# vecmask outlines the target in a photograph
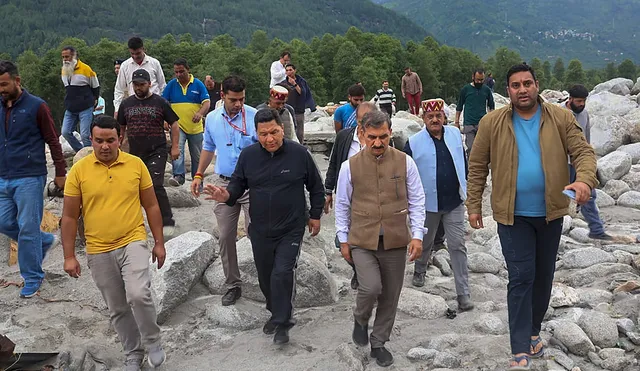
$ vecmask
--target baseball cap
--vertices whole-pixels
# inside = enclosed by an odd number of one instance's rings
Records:
[[[139,69],[135,71],[134,72],[132,76],[132,82],[151,82],[150,76],[148,72],[144,69]]]

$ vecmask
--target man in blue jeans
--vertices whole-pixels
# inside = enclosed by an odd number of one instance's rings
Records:
[[[76,49],[71,46],[65,46],[62,51],[63,65],[61,71],[61,76],[66,92],[64,103],[65,111],[62,128],[62,135],[73,149],[76,152],[85,147],[91,146],[90,133],[90,126],[93,120],[93,113],[98,101],[100,92],[100,86],[96,74],[89,66],[78,59],[78,55]],[[73,134],[79,121],[80,125],[80,133],[82,142],[81,144]]]
[[[49,146],[55,166],[55,184],[60,188],[64,187],[66,171],[66,165],[49,108],[43,100],[30,94],[21,88],[17,66],[10,61],[0,61],[0,122],[3,126],[0,132],[0,140],[4,145],[0,147],[0,232],[18,242],[18,260],[21,274],[25,282],[20,294],[24,298],[33,297],[38,291],[44,277],[42,262],[47,252],[54,245],[54,235],[39,230],[43,214],[43,195],[47,174],[45,150],[45,142]]]
[[[588,113],[585,109],[586,102],[589,92],[583,85],[577,84],[572,87],[569,91],[570,98],[561,105],[568,109],[573,113],[584,132],[587,142],[590,142],[590,118]],[[613,237],[605,232],[604,226],[599,214],[599,211],[596,205],[596,191],[592,188],[591,197],[585,204],[581,206],[580,210],[589,227],[589,237],[593,239],[612,241]],[[575,181],[576,176],[574,167],[569,164],[570,176],[571,182]]]

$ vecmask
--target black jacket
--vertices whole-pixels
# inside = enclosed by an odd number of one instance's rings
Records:
[[[305,185],[310,197],[311,207],[309,213],[310,219],[320,219],[325,201],[324,189],[319,171],[311,155],[305,147],[289,140],[285,139],[282,147],[272,154],[264,149],[260,143],[256,143],[244,149],[241,153],[231,180],[227,188],[230,195],[227,205],[233,206],[248,188],[249,189],[251,226],[251,231],[265,237],[278,237],[286,234],[294,228],[304,228],[307,218],[306,212]]]

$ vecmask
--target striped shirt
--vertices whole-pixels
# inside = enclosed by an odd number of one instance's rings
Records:
[[[386,90],[382,89],[378,89],[375,96],[373,100],[377,102],[381,105],[388,105],[396,102],[396,98],[395,94],[392,89],[388,89]]]
[[[95,102],[99,98],[100,86],[96,73],[86,64],[78,60],[72,75],[68,76],[62,68],[61,78],[66,90],[64,102],[65,109],[71,112],[77,113],[93,107]]]

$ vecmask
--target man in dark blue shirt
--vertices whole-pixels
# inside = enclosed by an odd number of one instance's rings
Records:
[[[425,192],[427,217],[425,225],[428,230],[423,240],[424,247],[421,257],[416,260],[412,285],[419,287],[424,286],[426,270],[438,226],[443,220],[443,223],[454,274],[459,309],[463,311],[471,310],[474,306],[470,298],[468,279],[467,256],[464,238],[465,234],[464,200],[466,199],[466,187],[467,165],[461,134],[457,127],[451,126],[443,127],[446,121],[443,99],[433,99],[422,102],[425,129],[411,136],[404,150],[416,163]]]

